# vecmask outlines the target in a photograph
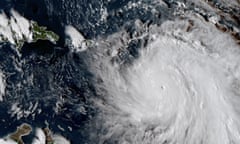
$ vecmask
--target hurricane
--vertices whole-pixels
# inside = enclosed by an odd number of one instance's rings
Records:
[[[29,18],[25,18],[16,10],[10,9],[11,18],[7,17],[8,12],[3,12],[1,17],[5,22],[0,37],[4,42],[12,44],[10,50],[5,50],[8,45],[0,44],[0,54],[4,55],[11,50],[11,54],[7,60],[0,59],[4,63],[0,66],[0,108],[5,108],[9,116],[4,117],[5,113],[0,111],[1,119],[0,123],[6,129],[14,127],[20,123],[25,123],[6,139],[0,139],[0,143],[14,143],[18,141],[35,144],[51,143],[62,144],[196,144],[240,144],[240,11],[240,2],[236,0],[230,2],[222,0],[214,1],[201,0],[193,1],[177,0],[179,1],[163,0],[123,1],[119,3],[110,0],[97,3],[61,2],[62,7],[59,7],[52,2],[46,0],[48,14],[59,18],[61,29],[55,29],[55,34],[45,27],[39,26]],[[24,28],[21,24],[22,19],[30,28],[27,32],[31,34],[31,39],[24,42]],[[13,35],[17,25],[22,26],[22,31],[17,33],[20,41]],[[22,128],[30,130],[15,139],[15,137]],[[89,6],[93,11],[89,12],[83,9]],[[58,14],[54,9],[67,11]],[[10,69],[5,66],[17,63]],[[8,119],[12,119],[14,124],[9,124]],[[23,138],[30,134],[33,138]],[[85,11],[85,15],[78,12]],[[93,7],[97,7],[94,12]],[[14,47],[18,47],[17,51]],[[19,73],[16,77],[15,73]]]
[[[103,84],[106,91],[103,95],[101,100],[97,104],[102,110],[99,127],[103,127],[100,136],[101,144],[106,141],[124,143],[130,143],[155,144],[159,143],[200,144],[202,143],[213,144],[239,143],[239,110],[238,106],[239,96],[239,46],[236,44],[224,34],[220,34],[216,28],[211,24],[207,26],[200,21],[192,17],[195,25],[191,31],[187,31],[189,24],[188,20],[168,21],[162,24],[160,27],[154,26],[150,28],[148,34],[151,40],[146,46],[142,46],[139,52],[139,57],[134,60],[131,64],[115,63],[112,62],[113,57],[102,56],[96,59],[101,62],[95,62],[95,71],[103,81],[99,84],[100,92]],[[118,45],[110,48],[118,47],[122,46]]]

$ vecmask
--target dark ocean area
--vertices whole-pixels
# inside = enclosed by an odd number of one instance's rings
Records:
[[[17,130],[15,128],[23,123],[27,123],[34,127],[46,127],[46,121],[51,129],[51,130],[68,138],[74,143],[82,143],[87,140],[84,128],[86,124],[90,123],[95,114],[98,110],[91,106],[91,101],[88,101],[89,97],[95,97],[96,95],[92,81],[92,75],[89,71],[84,61],[85,57],[85,53],[75,54],[70,52],[69,48],[64,45],[65,36],[63,28],[67,25],[71,25],[77,28],[85,37],[90,39],[100,36],[106,36],[118,31],[123,25],[130,33],[134,31],[132,25],[136,19],[140,19],[144,22],[155,23],[160,23],[164,17],[170,17],[170,12],[167,8],[159,7],[159,10],[164,12],[159,15],[152,15],[150,11],[146,11],[143,7],[139,7],[133,10],[126,9],[121,10],[130,0],[95,1],[81,0],[61,0],[57,1],[53,0],[0,0],[0,10],[9,15],[9,10],[14,9],[27,19],[36,21],[38,24],[46,27],[61,37],[56,46],[48,41],[39,41],[31,44],[25,43],[21,50],[21,56],[19,56],[15,50],[14,46],[6,43],[0,45],[1,49],[0,54],[0,67],[3,72],[7,74],[6,100],[0,104],[0,112],[1,124],[0,137]],[[11,116],[11,108],[14,103],[18,103],[21,109],[27,109],[33,104],[38,103],[41,113],[26,115],[17,120],[17,115]],[[101,15],[100,11],[102,6],[107,8],[109,15],[105,22],[99,22]],[[77,105],[83,105],[87,112],[83,114],[76,112]],[[56,104],[59,99],[67,100],[58,107],[58,113],[56,113]],[[72,133],[68,128],[69,126],[76,132]],[[58,126],[59,124],[65,131],[60,130]],[[30,144],[29,138],[24,137]],[[133,50],[137,48],[134,44]],[[97,26],[92,24],[98,23]]]
[[[19,52],[16,50],[15,46],[8,43],[0,43],[0,68],[6,78],[6,89],[4,101],[0,103],[0,138],[16,130],[16,127],[23,123],[27,123],[34,127],[43,128],[47,126],[55,133],[60,134],[70,140],[74,144],[87,144],[91,135],[88,128],[94,120],[95,116],[99,113],[99,109],[93,106],[92,98],[98,97],[95,86],[96,79],[93,73],[89,69],[87,60],[88,56],[86,52],[74,53],[65,43],[66,36],[65,33],[65,26],[71,25],[81,32],[85,39],[95,39],[99,37],[106,37],[123,29],[128,33],[131,39],[137,29],[134,25],[135,21],[139,20],[147,26],[156,24],[159,25],[168,20],[174,20],[176,16],[174,13],[178,8],[178,3],[172,0],[163,0],[165,5],[157,5],[155,1],[147,0],[142,0],[140,6],[133,8],[128,8],[129,3],[139,2],[136,0],[0,0],[0,11],[5,12],[10,18],[10,10],[14,9],[21,15],[27,19],[35,21],[40,25],[45,27],[60,36],[59,41],[55,44],[48,41],[40,40],[33,43],[25,43]],[[124,57],[125,60],[130,57],[134,59],[138,58],[139,54],[138,50],[143,40],[129,42],[127,49],[128,53]],[[26,142],[26,144],[30,144],[34,132],[23,138]],[[12,110],[13,107],[18,107],[23,111],[20,116]],[[188,8],[194,10],[194,5],[184,0],[180,1],[187,4]],[[220,21],[224,24],[230,24],[239,26],[239,24],[225,20]],[[108,14],[106,18],[102,21],[103,9],[107,9]],[[205,18],[208,22],[208,15],[199,12]],[[85,112],[79,112],[79,107],[83,107]],[[154,7],[158,13],[153,13],[151,7]],[[36,106],[35,110],[29,114],[29,110]],[[105,143],[118,143],[113,141]]]

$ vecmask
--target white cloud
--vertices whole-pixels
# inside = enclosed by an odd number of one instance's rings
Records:
[[[55,143],[56,144],[71,144],[70,141],[67,140],[67,139],[60,135],[55,135],[54,134],[53,139]]]
[[[4,76],[0,71],[0,101],[3,101],[3,97],[5,93],[5,89],[6,85],[5,87],[5,81]]]
[[[0,144],[17,144],[17,143],[11,140],[7,139],[0,139]]]
[[[35,137],[32,144],[45,144],[46,138],[44,133],[41,129],[37,128],[36,131],[36,139]]]
[[[70,44],[69,43],[67,38],[66,42],[67,41],[66,43],[68,44],[66,45],[70,45],[72,46],[74,51],[79,52],[86,50],[87,48],[86,44],[85,39],[83,36],[77,29],[70,25],[69,25],[65,27],[65,31],[66,37],[67,35],[70,39]]]
[[[16,22],[20,29],[22,33],[25,37],[25,38],[30,39],[31,33],[29,27],[30,29],[30,24],[29,20],[28,20],[19,14],[19,13],[12,9],[11,12],[12,15],[16,21]]]
[[[23,40],[23,38],[26,38],[28,42],[32,41],[32,33],[30,30],[30,21],[25,18],[19,14],[19,13],[12,9],[11,11],[11,15],[12,15],[9,19],[4,12],[1,12],[0,15],[0,35],[2,35],[1,38],[3,41],[4,39],[6,40],[13,44],[17,44],[19,40]]]

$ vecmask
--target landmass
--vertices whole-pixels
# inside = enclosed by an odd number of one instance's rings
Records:
[[[53,32],[52,31],[48,31],[47,28],[48,27],[40,26],[35,22],[33,20],[31,26],[32,27],[33,37],[33,42],[36,42],[38,40],[48,40],[52,42],[53,43],[57,43],[55,42],[59,40],[59,36]]]
[[[18,48],[21,48],[25,42],[30,43],[37,42],[35,41],[42,40],[48,40],[53,43],[55,44],[59,40],[59,36],[55,33],[51,31],[47,30],[47,27],[41,26],[39,26],[37,22],[30,20],[27,19],[22,16],[17,12],[15,10],[11,10],[10,12],[11,14],[10,19],[4,12],[0,12],[0,43],[7,42],[8,42],[14,45]]]
[[[54,144],[54,141],[52,137],[51,132],[49,128],[44,128],[43,130],[46,138],[46,142],[44,143],[49,144]]]
[[[14,133],[10,135],[10,139],[11,139],[18,143],[19,144],[24,144],[23,139],[22,141],[22,136],[24,136],[29,135],[32,130],[31,126],[27,124],[22,124],[21,126],[17,128],[16,132],[14,132]]]
[[[24,141],[22,139],[23,136],[26,136],[30,134],[32,130],[32,127],[28,124],[25,123],[23,124],[17,128],[17,129],[14,133],[10,134],[9,138],[14,141],[18,144],[24,144]],[[44,128],[42,129],[44,133],[45,139],[45,144],[54,144],[54,142],[51,131],[50,130],[47,126],[46,128]]]

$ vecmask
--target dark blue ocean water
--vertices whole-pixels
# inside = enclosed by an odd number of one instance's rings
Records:
[[[99,111],[91,105],[90,97],[97,97],[93,84],[94,80],[93,74],[89,72],[88,67],[84,61],[86,56],[84,52],[79,54],[71,53],[68,47],[64,45],[65,36],[64,33],[64,27],[67,25],[72,25],[78,29],[86,38],[90,39],[99,36],[106,36],[118,31],[121,27],[125,27],[127,31],[131,34],[134,30],[133,24],[136,19],[140,19],[144,22],[153,23],[160,23],[165,19],[171,19],[171,11],[166,7],[155,7],[163,13],[158,15],[154,15],[142,7],[138,7],[134,9],[123,9],[130,0],[110,0],[112,1],[102,0],[98,1],[94,0],[38,0],[0,0],[0,9],[9,14],[10,9],[14,9],[27,19],[36,21],[41,25],[46,26],[60,36],[60,41],[55,45],[47,41],[40,41],[30,44],[24,44],[19,56],[14,47],[9,44],[0,44],[0,68],[7,78],[6,81],[6,93],[4,102],[0,102],[0,137],[14,131],[16,127],[25,122],[35,127],[46,127],[46,120],[51,130],[55,133],[59,133],[69,139],[74,144],[84,143],[88,141],[88,134],[85,133],[85,125],[89,125],[94,116]],[[37,108],[41,113],[34,112],[35,115],[24,116],[17,120],[17,115],[11,116],[11,106],[17,102],[21,109],[27,111],[31,104],[39,103]],[[101,7],[105,7],[108,11],[108,16],[105,22],[100,22],[101,15],[100,11]],[[130,54],[137,57],[137,53],[138,41],[130,46]],[[76,111],[79,105],[83,105],[87,113],[83,114]],[[58,108],[58,113],[56,113],[56,104],[62,97],[65,101]],[[59,129],[58,124],[66,130],[64,132]],[[73,132],[68,129],[68,125],[72,128]],[[29,137],[25,137],[30,144]],[[142,1],[145,3],[150,3],[150,1]]]
[[[24,123],[30,124],[34,127],[46,127],[48,122],[50,128],[54,133],[58,133],[71,140],[72,144],[94,143],[99,143],[89,139],[92,130],[99,131],[92,129],[88,129],[88,125],[94,125],[94,118],[100,112],[93,104],[93,98],[99,96],[94,85],[97,81],[93,73],[90,72],[87,60],[87,55],[85,52],[77,53],[72,52],[69,47],[65,45],[65,36],[64,29],[66,25],[71,25],[81,32],[86,39],[93,39],[97,37],[106,37],[124,28],[131,38],[136,30],[134,23],[137,19],[141,20],[145,25],[160,24],[167,20],[174,19],[173,12],[179,8],[177,2],[173,0],[163,0],[164,5],[156,5],[153,0],[0,0],[0,11],[4,11],[9,16],[10,9],[14,9],[27,19],[36,21],[40,25],[46,27],[60,36],[60,40],[55,44],[45,41],[39,41],[31,44],[25,43],[22,48],[18,53],[15,47],[7,43],[0,43],[0,69],[4,74],[6,78],[6,93],[4,97],[4,101],[0,103],[0,138],[16,130],[16,127]],[[121,58],[128,62],[131,62],[130,55],[133,59],[138,57],[138,50],[141,43],[145,43],[144,40],[134,40],[129,43],[127,48],[128,52]],[[23,113],[27,113],[31,107],[37,103],[37,109],[30,115],[26,114],[17,119],[17,115],[13,115],[12,106],[17,104]],[[128,8],[127,5],[131,2],[142,2],[138,7]],[[102,16],[102,8],[106,8],[108,15],[105,20],[101,20]],[[223,19],[220,23],[239,26],[239,24]],[[207,22],[209,14],[200,12],[199,13]],[[189,2],[187,7],[194,11],[195,5]],[[146,6],[153,6],[158,13],[153,13],[151,8],[146,9]],[[30,144],[32,135],[23,138]],[[86,112],[79,112],[79,107],[83,107]],[[110,140],[105,143],[117,143]],[[60,125],[66,131],[61,131]],[[186,0],[177,0],[186,3]]]

